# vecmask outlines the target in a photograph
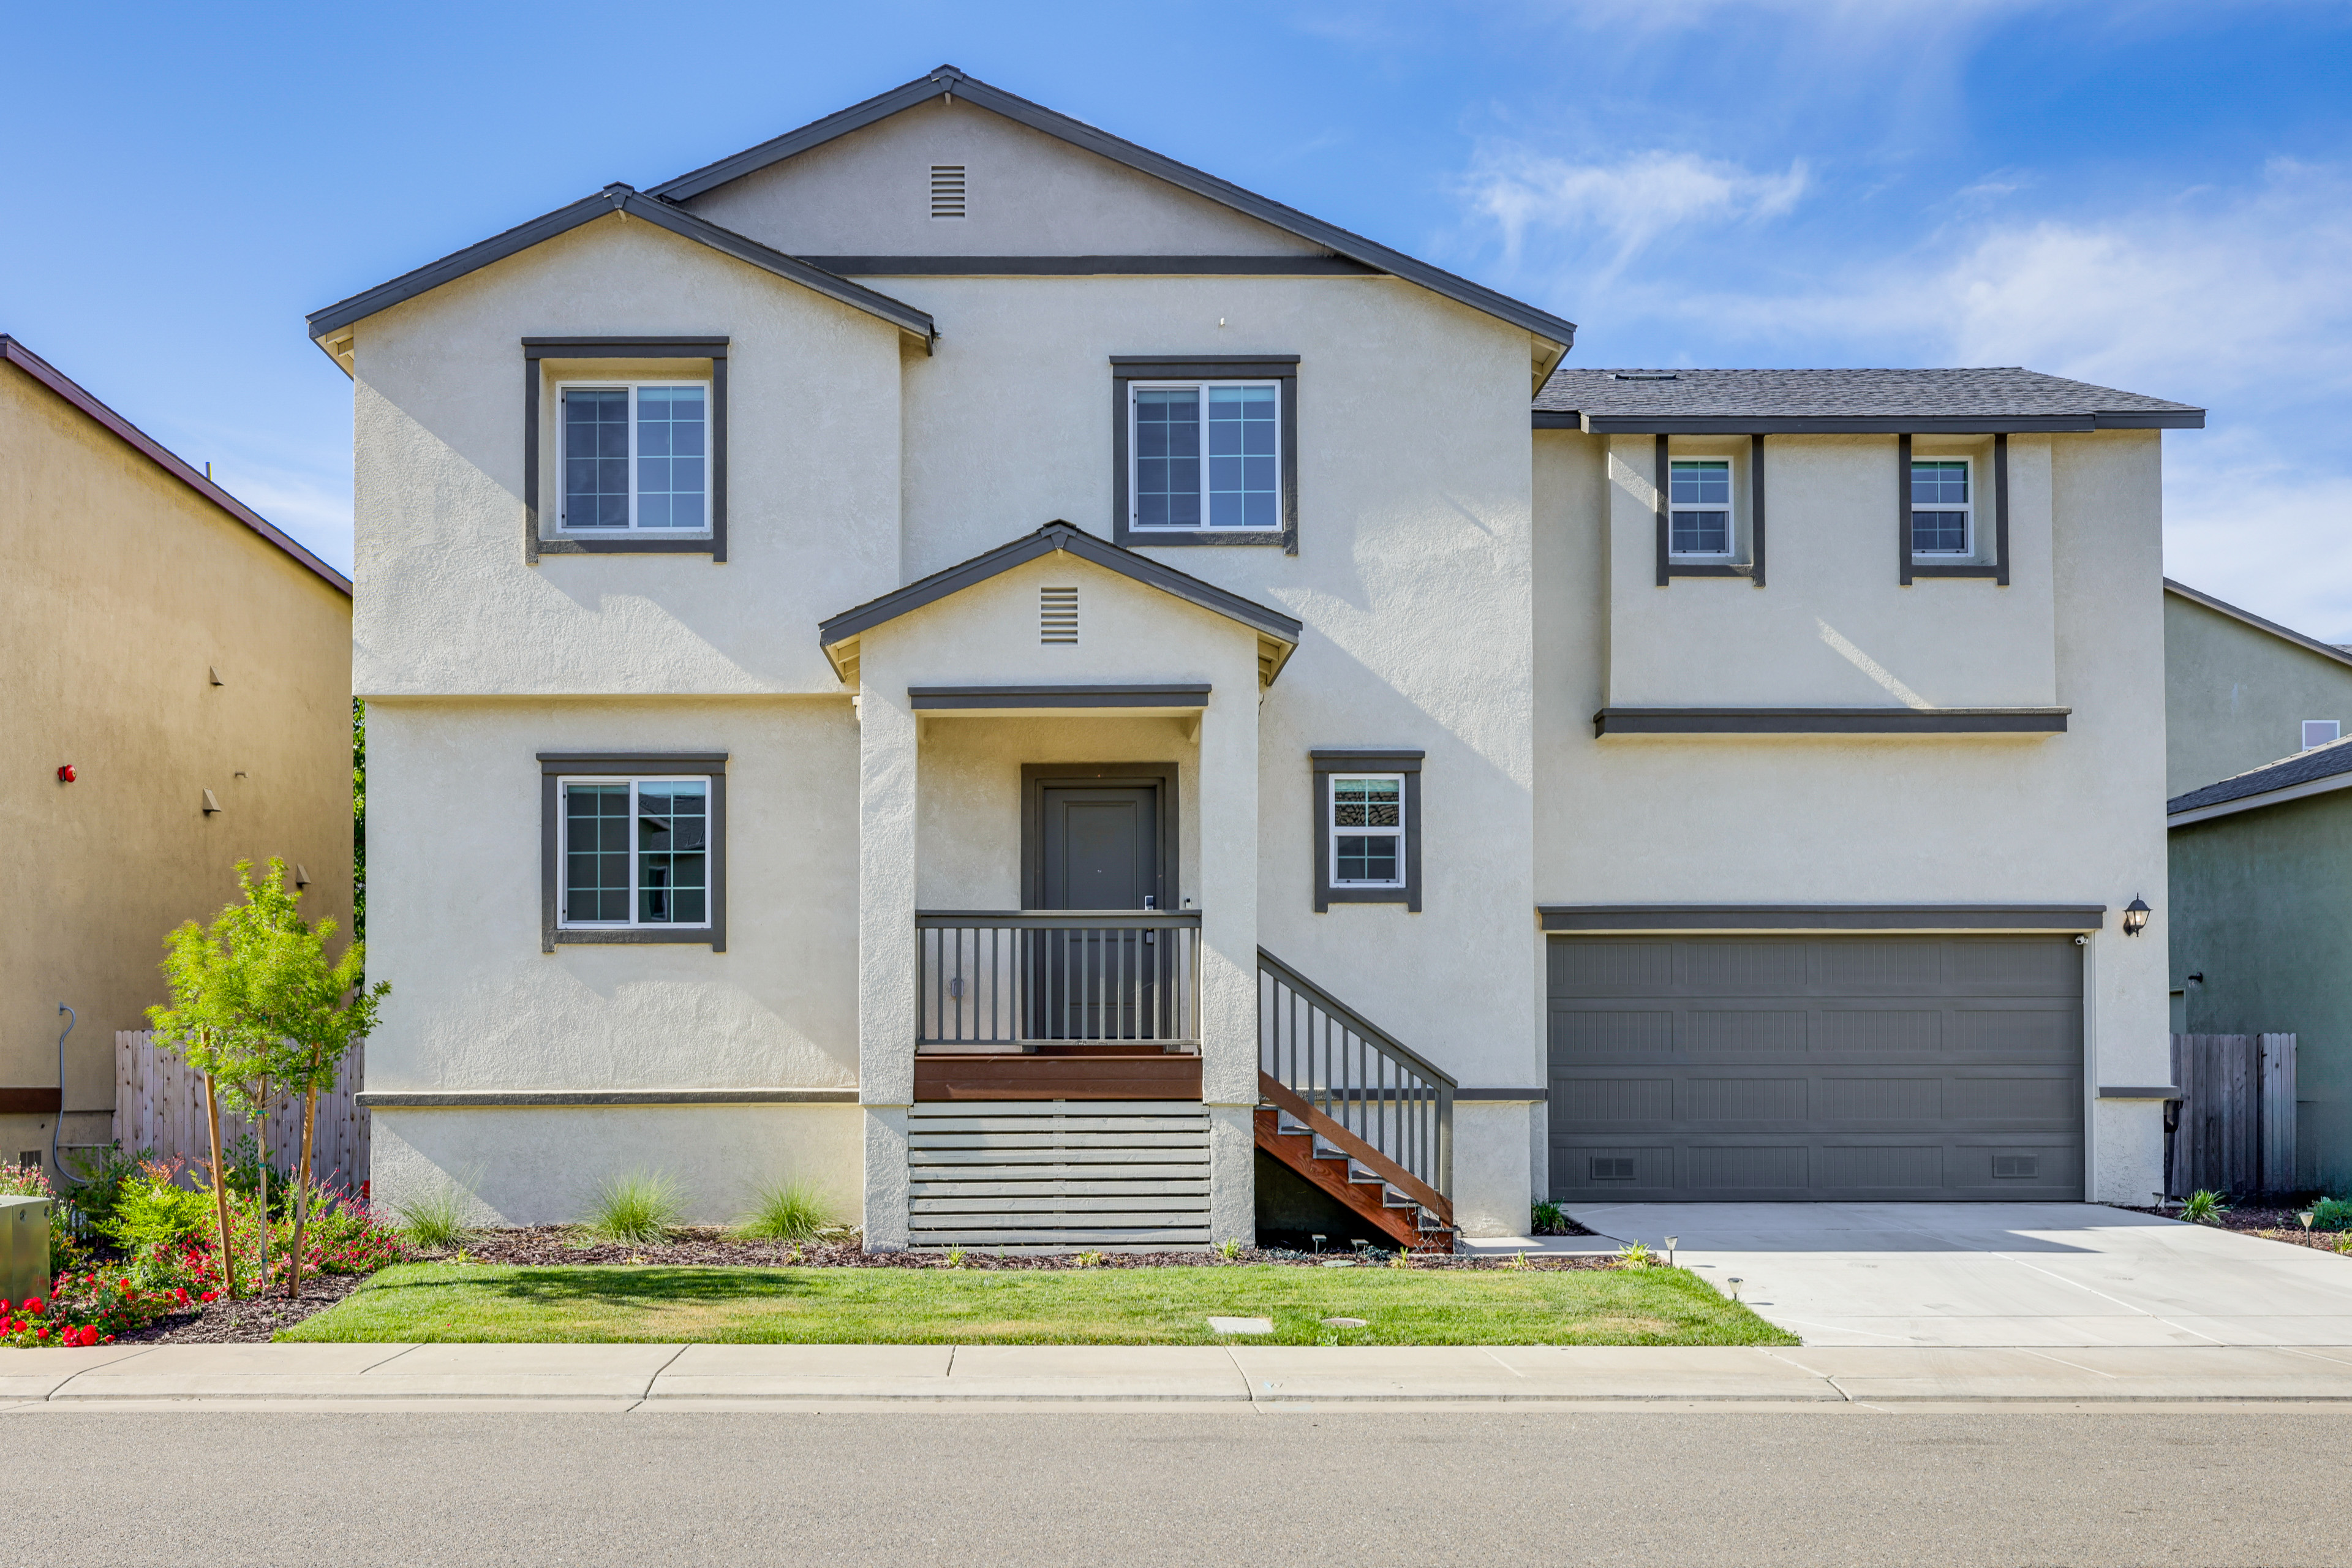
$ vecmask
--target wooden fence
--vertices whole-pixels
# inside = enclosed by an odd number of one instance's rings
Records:
[[[211,1154],[203,1079],[174,1054],[156,1048],[148,1031],[120,1031],[116,1037],[116,1102],[111,1135],[128,1153],[152,1149],[158,1157],[184,1156],[192,1163],[207,1163]],[[352,1098],[363,1080],[363,1041],[350,1051],[334,1090],[320,1094],[314,1124],[311,1173],[315,1181],[360,1191],[369,1173],[370,1117]],[[277,1107],[262,1139],[274,1169],[291,1171],[299,1157],[303,1102],[287,1098]],[[225,1152],[240,1137],[256,1131],[249,1121],[235,1115],[223,1103],[221,1134]]]
[[[2180,1197],[2201,1189],[2227,1194],[2255,1194],[2293,1190],[2296,1182],[2296,1035],[2175,1035],[2171,1037],[2173,1081],[2183,1092],[2178,1123],[2170,1133],[2167,1157],[2168,1194]]]

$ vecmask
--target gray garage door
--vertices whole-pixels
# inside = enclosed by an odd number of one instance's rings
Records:
[[[2070,937],[1574,938],[1549,942],[1550,1188],[1554,1197],[1581,1202],[1685,1200],[2079,1200],[2084,1193],[2082,951]]]

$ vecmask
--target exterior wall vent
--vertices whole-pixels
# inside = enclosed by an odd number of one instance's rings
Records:
[[[1060,644],[1076,645],[1078,641],[1078,621],[1077,591],[1076,587],[1049,587],[1041,588],[1040,615],[1041,644]]]
[[[2308,750],[2336,742],[2341,736],[2340,721],[2306,720],[2302,722],[2302,749]]]
[[[935,219],[961,219],[966,217],[966,169],[964,165],[931,165],[929,171],[929,216]]]
[[[1997,1179],[2034,1179],[2038,1177],[2038,1156],[2026,1154],[1994,1154],[1992,1158],[1992,1174]]]

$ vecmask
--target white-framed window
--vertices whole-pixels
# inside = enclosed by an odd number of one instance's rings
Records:
[[[565,930],[705,927],[710,926],[710,778],[635,778],[563,776],[559,781],[562,884],[559,889],[559,925]]]
[[[1679,559],[1728,560],[1734,552],[1731,464],[1728,458],[1671,458],[1669,471],[1669,554]]]
[[[2334,743],[2341,738],[2340,721],[2319,721],[2306,720],[2302,721],[2302,749],[2306,750]]]
[[[1914,458],[1909,477],[1911,507],[1911,545],[1914,557],[1972,557],[1975,552],[1973,527],[1973,480],[1971,458]]]
[[[708,533],[710,530],[710,386],[705,382],[649,381],[628,383],[568,383],[558,384],[560,502],[558,528],[566,532],[601,534],[632,531],[672,534]]]
[[[1402,888],[1405,884],[1403,803],[1404,779],[1402,773],[1334,773],[1328,774],[1330,840],[1329,853],[1330,884],[1333,888]]]
[[[1276,531],[1283,526],[1280,384],[1274,381],[1133,382],[1129,384],[1129,527],[1138,530],[1217,530]]]

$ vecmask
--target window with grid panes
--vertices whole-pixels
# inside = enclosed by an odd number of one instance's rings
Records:
[[[1403,886],[1403,779],[1402,774],[1334,774],[1330,775],[1330,874],[1333,888]]]
[[[1276,531],[1282,523],[1279,388],[1273,383],[1138,384],[1130,389],[1131,528]]]
[[[709,391],[706,384],[652,383],[626,385],[565,385],[559,388],[562,486],[559,526],[566,531],[603,533],[623,531],[698,532],[709,531]]]
[[[562,914],[565,927],[616,927],[698,926],[709,924],[709,779],[566,780],[562,782]]]

